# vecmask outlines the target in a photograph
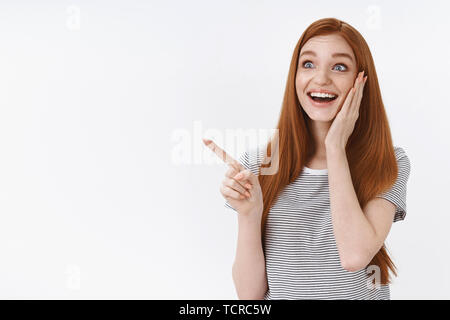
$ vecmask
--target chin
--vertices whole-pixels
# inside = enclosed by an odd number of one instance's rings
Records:
[[[318,122],[328,123],[332,121],[333,121],[334,117],[335,116],[331,117],[322,117],[318,116],[314,117],[316,116],[310,117],[312,116],[308,117],[313,121]]]
[[[328,122],[333,121],[337,113],[337,109],[320,110],[316,110],[318,109],[314,107],[305,107],[307,108],[303,108],[303,109],[310,119],[314,121],[323,122]]]

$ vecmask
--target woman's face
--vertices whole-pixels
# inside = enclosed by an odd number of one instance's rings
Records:
[[[342,106],[350,89],[353,87],[357,72],[356,60],[353,51],[344,38],[336,34],[322,36],[317,36],[310,39],[304,44],[300,52],[299,63],[296,76],[296,92],[302,107],[307,114],[312,120],[326,122],[332,121]],[[315,102],[309,94],[316,91],[324,91],[337,97],[328,103]]]

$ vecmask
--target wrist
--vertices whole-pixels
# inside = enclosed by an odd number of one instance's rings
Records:
[[[346,154],[346,152],[345,147],[343,147],[335,145],[326,145],[325,147],[327,156],[332,156]]]
[[[242,214],[238,214],[238,218],[239,222],[245,223],[248,224],[259,224],[261,223],[262,215],[262,209],[260,210],[254,210],[248,213]]]

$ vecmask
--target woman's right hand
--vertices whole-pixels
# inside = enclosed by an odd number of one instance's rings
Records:
[[[263,210],[263,200],[261,188],[259,182],[258,177],[235,160],[233,160],[229,167],[221,184],[220,189],[221,194],[228,202],[240,215],[260,218]]]
[[[258,177],[251,172],[230,156],[221,148],[215,144],[212,140],[203,138],[204,144],[220,158],[229,165],[228,171],[227,171],[220,187],[220,191],[223,196],[234,209],[242,216],[254,217],[259,218],[262,216],[263,206],[263,201],[261,188],[259,182]]]

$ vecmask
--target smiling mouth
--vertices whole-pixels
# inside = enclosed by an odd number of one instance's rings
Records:
[[[321,97],[311,96],[311,93],[307,93],[307,94],[309,97],[311,99],[316,102],[320,102],[324,103],[333,101],[334,100],[338,97],[337,95],[332,98],[328,97]]]

